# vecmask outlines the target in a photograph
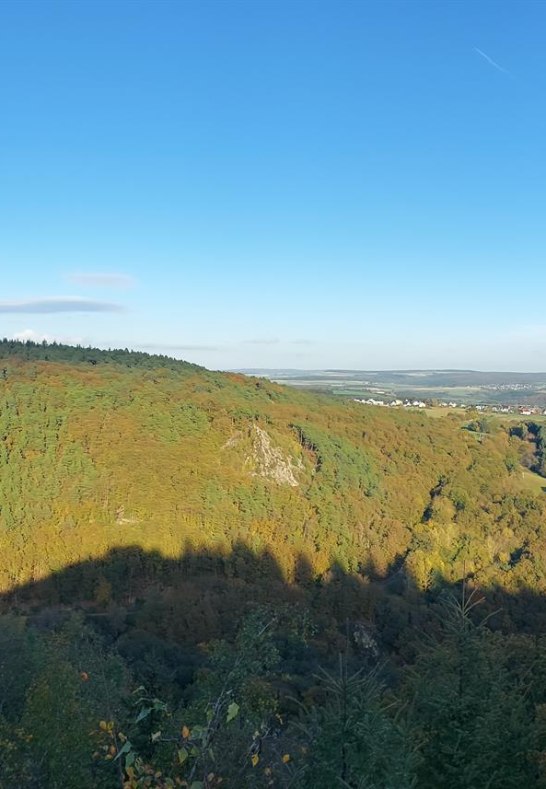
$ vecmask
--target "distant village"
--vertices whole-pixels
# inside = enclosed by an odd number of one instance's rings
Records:
[[[376,399],[371,397],[366,399],[354,398],[354,401],[363,404],[390,408],[423,409],[433,407],[468,410],[475,410],[479,412],[484,412],[504,414],[519,414],[523,416],[538,415],[546,415],[546,409],[539,407],[523,405],[474,404],[469,404],[454,402],[423,400],[400,399],[386,400]]]

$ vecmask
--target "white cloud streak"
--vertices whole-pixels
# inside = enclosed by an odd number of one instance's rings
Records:
[[[118,304],[75,297],[60,297],[56,298],[33,299],[21,301],[0,301],[0,313],[48,314],[57,313],[93,313],[122,312],[124,308]]]
[[[280,343],[280,339],[273,337],[269,338],[256,338],[244,340],[242,344],[259,345],[275,345]]]
[[[142,350],[151,351],[159,353],[196,351],[215,352],[226,350],[223,346],[214,345],[184,344],[173,344],[151,343],[143,344],[141,343],[135,346]]]
[[[44,342],[51,343],[56,342],[71,345],[83,345],[85,340],[81,337],[65,336],[56,336],[38,332],[32,329],[25,329],[21,331],[13,334],[13,339],[18,340],[23,342],[30,341],[38,343]]]
[[[502,73],[506,74],[511,76],[510,72],[494,60],[482,50],[474,46],[474,51],[490,65]]]
[[[254,338],[241,341],[243,345],[262,345],[266,346],[277,345],[310,345],[314,344],[314,340],[302,339],[284,340],[274,337],[269,338],[265,337],[266,338]]]

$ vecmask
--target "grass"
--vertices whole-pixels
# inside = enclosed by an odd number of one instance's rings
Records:
[[[455,415],[463,418],[467,417],[467,412],[463,409],[457,409],[446,407],[432,406],[425,409],[414,409],[425,412],[429,416],[433,418],[437,418],[444,417],[448,415]]]
[[[429,416],[433,418],[445,417],[449,414],[455,414],[469,420],[475,418],[477,413],[481,417],[488,419],[494,419],[500,422],[529,422],[546,423],[546,415],[541,414],[525,415],[517,413],[499,413],[487,411],[485,412],[479,412],[435,406],[424,409],[414,409],[424,411]]]
[[[546,422],[546,415],[540,414],[524,415],[517,413],[511,414],[489,414],[492,416],[502,421],[516,421],[520,422],[525,421],[529,422],[530,421],[540,423]]]
[[[521,478],[522,484],[526,489],[538,494],[546,492],[546,479],[538,474],[527,469],[521,470]]]

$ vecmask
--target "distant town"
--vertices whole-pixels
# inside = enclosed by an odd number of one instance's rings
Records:
[[[370,397],[365,399],[353,398],[354,402],[360,403],[366,405],[377,406],[389,408],[424,409],[433,407],[449,409],[474,410],[481,412],[489,412],[499,414],[519,414],[523,416],[538,415],[546,415],[546,410],[540,407],[524,405],[505,405],[479,404],[472,404],[457,402],[450,402],[430,400],[412,400],[408,399],[404,400],[397,399],[389,400],[377,399]]]

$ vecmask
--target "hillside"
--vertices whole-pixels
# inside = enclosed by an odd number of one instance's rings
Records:
[[[151,369],[166,368],[179,371],[190,370],[204,370],[200,366],[166,356],[125,349],[103,349],[81,346],[73,346],[55,342],[47,342],[37,343],[29,340],[25,342],[5,338],[0,341],[0,360],[37,361],[53,361],[71,364],[79,364],[84,363],[93,366],[97,365],[110,364],[131,368]]]
[[[229,551],[235,541],[245,540],[255,551],[272,550],[287,579],[294,578],[294,556],[305,555],[316,574],[323,574],[335,561],[348,571],[385,573],[402,558],[423,589],[433,583],[435,575],[451,580],[461,578],[464,566],[483,583],[495,581],[511,589],[529,579],[542,585],[543,500],[522,491],[517,458],[519,439],[500,429],[486,435],[467,431],[456,417],[433,421],[419,414],[387,413],[300,393],[260,380],[204,371],[180,363],[151,369],[149,365],[126,368],[124,363],[97,365],[20,360],[11,353],[4,361],[0,389],[1,454],[3,499],[0,515],[2,557],[10,557],[1,569],[0,588],[35,580],[70,563],[101,555],[113,547],[134,544],[175,558],[188,546]],[[517,562],[509,560],[525,545],[524,558]],[[26,359],[27,344],[19,349]]]
[[[542,471],[542,433],[535,425],[465,420],[462,415],[433,420],[422,414],[370,408],[235,374],[215,373],[163,357],[3,342],[0,346],[0,583],[1,741],[9,756],[0,766],[0,787],[191,786],[196,789],[223,787],[334,787],[340,779],[356,789],[372,764],[377,787],[484,786],[483,777],[496,769],[494,786],[538,785],[544,744],[540,708],[546,701],[546,648],[540,636],[546,623],[546,499],[538,485],[530,490],[523,467]],[[356,706],[341,725],[338,694],[348,694]],[[493,732],[513,731],[513,752]],[[465,730],[457,744],[450,739],[457,726]],[[488,613],[488,628],[478,623]]]

